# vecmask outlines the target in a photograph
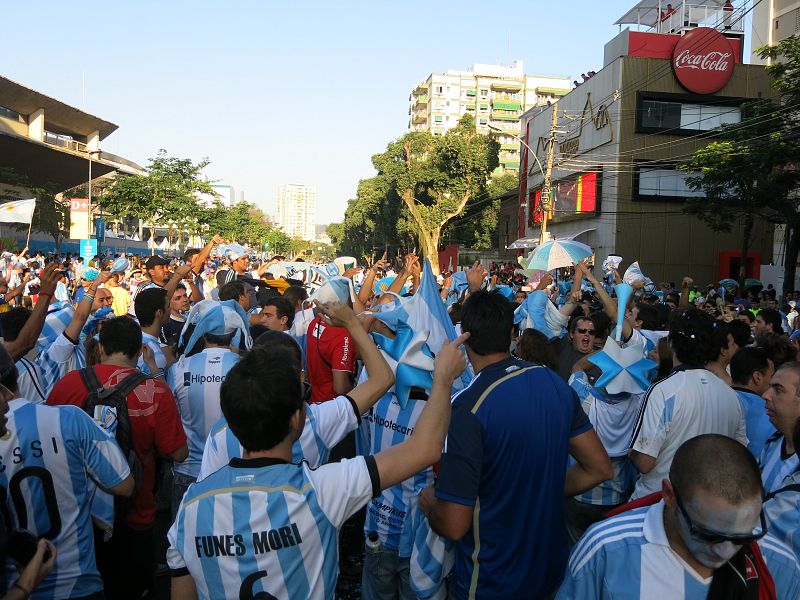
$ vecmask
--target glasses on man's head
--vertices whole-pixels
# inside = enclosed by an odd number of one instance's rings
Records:
[[[737,534],[729,535],[709,529],[693,521],[689,516],[677,491],[673,488],[674,493],[677,505],[681,513],[688,524],[690,535],[697,540],[704,543],[713,545],[728,542],[738,545],[745,545],[763,538],[767,533],[767,526],[765,514],[762,506],[760,513],[760,526],[754,529],[752,533],[746,534]]]
[[[596,332],[594,329],[580,328],[576,328],[576,333],[582,335],[587,334],[592,336],[596,336]]]

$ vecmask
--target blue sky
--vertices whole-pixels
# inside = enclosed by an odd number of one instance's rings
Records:
[[[634,4],[633,0],[578,1],[430,2],[356,2],[188,1],[176,0],[116,2],[35,0],[5,4],[0,74],[120,125],[101,147],[143,164],[162,147],[173,156],[212,160],[206,174],[245,192],[246,199],[273,213],[279,184],[298,181],[318,186],[318,223],[342,220],[347,199],[353,196],[359,179],[373,175],[370,156],[383,150],[387,142],[407,132],[408,92],[431,72],[468,68],[472,63],[510,63],[512,59],[524,59],[526,73],[579,77],[581,72],[601,69],[603,45],[619,31],[612,23]]]

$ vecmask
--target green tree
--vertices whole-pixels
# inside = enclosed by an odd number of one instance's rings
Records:
[[[509,173],[495,176],[491,179],[482,197],[469,204],[462,215],[453,219],[443,230],[442,239],[448,242],[464,244],[467,248],[481,250],[489,250],[496,249],[499,243],[498,232],[498,226],[501,198],[510,191],[519,187],[519,175]]]
[[[342,252],[342,247],[344,243],[344,224],[343,223],[330,223],[327,228],[327,233],[331,240],[331,244],[333,247],[335,252]]]
[[[474,119],[466,114],[454,128],[440,136],[424,132],[411,132],[389,144],[385,152],[375,155],[372,160],[380,178],[388,182],[405,206],[414,225],[423,255],[430,260],[434,271],[438,273],[438,249],[443,227],[451,220],[461,215],[470,201],[481,197],[485,191],[489,177],[498,164],[499,144],[488,136],[476,133]]]
[[[60,192],[60,186],[55,183],[46,183],[39,185],[32,184],[28,178],[9,167],[0,167],[0,180],[3,184],[2,193],[18,197],[21,189],[25,190],[24,197],[36,197],[36,206],[30,227],[32,231],[43,233],[52,237],[58,253],[62,241],[68,237],[68,221],[69,205]],[[12,224],[12,228],[22,231],[28,231],[29,224]]]
[[[102,192],[98,198],[99,205],[111,216],[118,219],[127,216],[135,217],[148,224],[151,231],[151,247],[154,247],[156,225],[168,225],[171,235],[174,230],[180,231],[194,221],[200,210],[197,195],[201,193],[218,196],[210,184],[200,178],[201,171],[211,162],[206,158],[195,164],[191,159],[180,159],[168,156],[166,150],[161,149],[156,156],[150,159],[144,175],[122,176],[117,179]]]

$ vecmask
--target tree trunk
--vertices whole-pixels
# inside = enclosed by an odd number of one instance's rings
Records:
[[[420,225],[419,230],[419,240],[421,245],[424,258],[429,258],[433,274],[438,276],[440,272],[438,256],[438,248],[441,230],[441,226],[430,231]]]
[[[150,229],[151,233],[150,244],[151,250],[151,254],[155,255],[155,237],[156,229],[155,225],[151,225]]]
[[[747,261],[750,245],[750,239],[752,234],[753,224],[753,218],[751,214],[747,214],[744,221],[742,237],[741,257],[740,262],[738,282],[739,282],[739,297],[746,297],[745,281],[747,277]]]
[[[797,224],[787,223],[786,230],[786,240],[784,262],[783,287],[781,292],[784,299],[788,293],[795,291],[794,286],[798,256],[800,253],[800,229]]]

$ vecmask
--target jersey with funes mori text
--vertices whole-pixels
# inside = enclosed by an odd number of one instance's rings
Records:
[[[297,465],[270,458],[237,459],[187,490],[169,534],[168,564],[174,577],[191,574],[200,600],[238,599],[243,598],[334,600],[338,570],[338,530],[347,518],[364,506],[377,487],[377,468],[373,457],[358,457],[312,469],[305,463]]]

